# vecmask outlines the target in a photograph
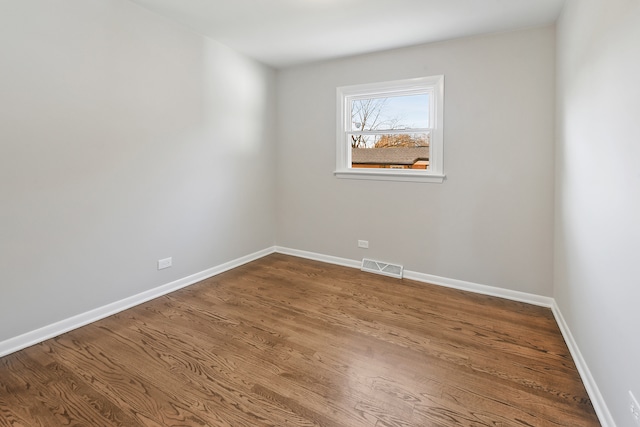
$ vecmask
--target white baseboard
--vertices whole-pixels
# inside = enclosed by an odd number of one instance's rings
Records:
[[[405,270],[404,277],[408,279],[471,292],[486,295],[498,297],[514,301],[522,302],[534,305],[551,308],[553,304],[553,298],[512,290],[465,281],[416,272],[414,271]]]
[[[488,295],[550,308],[553,306],[553,298],[490,286],[454,279],[446,278],[408,270],[404,270],[404,278],[451,288],[468,291],[480,294]],[[328,263],[359,269],[361,265],[360,261],[336,257],[310,252],[277,246],[275,246],[275,252]]]
[[[172,282],[83,313],[74,316],[4,341],[0,342],[0,357],[12,353],[75,329],[107,317],[156,298],[222,273],[275,252],[275,247],[271,247],[231,261]]]
[[[555,299],[551,308],[557,323],[572,356],[591,401],[602,427],[616,427],[615,422],[593,377],[565,320]]]
[[[275,252],[296,257],[309,259],[342,266],[354,268],[360,268],[360,261],[337,257],[311,252],[294,249],[278,246],[275,247]]]

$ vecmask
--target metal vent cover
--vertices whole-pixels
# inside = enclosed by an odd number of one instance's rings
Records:
[[[386,263],[365,258],[362,261],[361,269],[362,271],[374,273],[396,278],[402,278],[403,272],[403,267],[402,265]]]

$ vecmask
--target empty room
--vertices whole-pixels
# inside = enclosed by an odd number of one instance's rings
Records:
[[[196,426],[455,427],[505,426],[640,427],[640,0],[0,0],[0,426]]]

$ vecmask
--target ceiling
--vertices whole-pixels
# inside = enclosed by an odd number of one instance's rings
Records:
[[[303,63],[473,35],[514,30],[551,24],[557,19],[565,0],[131,0],[143,7],[174,20],[201,34],[213,38],[238,51],[276,68],[280,68]]]

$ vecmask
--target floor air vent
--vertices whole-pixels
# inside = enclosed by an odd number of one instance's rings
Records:
[[[397,278],[402,278],[403,272],[403,265],[391,264],[385,263],[368,259],[363,259],[361,269],[363,271],[384,275]]]

